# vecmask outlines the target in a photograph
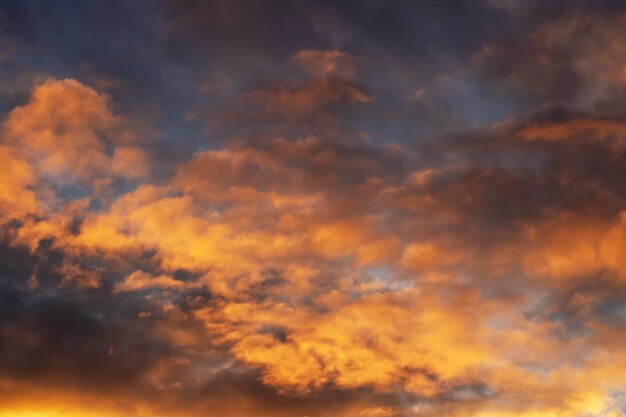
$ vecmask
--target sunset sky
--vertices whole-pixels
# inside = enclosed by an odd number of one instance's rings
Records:
[[[626,417],[626,0],[0,0],[0,417]]]

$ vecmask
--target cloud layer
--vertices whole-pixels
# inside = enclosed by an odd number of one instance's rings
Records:
[[[0,416],[229,416],[624,417],[626,371],[626,122],[623,117],[623,7],[607,2],[574,7],[556,2],[429,2],[415,6],[294,2],[272,5],[187,1],[80,8],[91,23],[123,9],[122,33],[102,32],[63,13],[65,6],[22,4],[0,6],[0,15],[10,52],[0,56],[0,70],[19,87],[0,86],[5,101],[0,130],[0,260]],[[89,49],[105,40],[132,54],[124,68],[113,48]],[[461,29],[435,30],[424,17],[447,24],[463,21]],[[56,40],[39,34],[39,19],[59,34]],[[485,19],[496,22],[494,33],[481,29]],[[86,36],[64,45],[79,28]]]

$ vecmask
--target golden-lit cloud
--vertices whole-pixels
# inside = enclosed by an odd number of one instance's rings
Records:
[[[29,102],[12,110],[3,123],[3,141],[23,158],[38,175],[49,176],[60,182],[75,181],[91,182],[96,187],[99,179],[102,184],[106,184],[106,180],[114,174],[118,176],[134,178],[143,175],[148,171],[150,162],[144,150],[126,145],[140,140],[139,131],[128,122],[126,118],[113,113],[109,97],[72,79],[58,80],[51,79],[35,87]]]
[[[37,197],[32,188],[35,184],[37,180],[36,176],[29,164],[24,160],[20,156],[16,151],[9,147],[3,146],[0,149],[0,162],[3,167],[0,184],[0,205],[1,211],[0,215],[3,222],[15,218],[20,218],[29,213],[36,213],[39,209],[39,205]]]
[[[146,152],[139,148],[135,147],[119,147],[115,149],[112,157],[111,166],[112,171],[117,175],[121,177],[135,178],[144,176],[149,173],[151,164]]]
[[[109,168],[109,159],[106,154],[106,144],[99,136],[113,130],[120,123],[118,118],[112,114],[108,106],[108,99],[94,90],[73,80],[50,80],[35,88],[30,102],[13,110],[6,119],[4,125],[6,139],[9,144],[19,149],[27,157],[36,163],[44,174],[72,179],[88,178],[105,174]]]
[[[282,54],[282,76],[248,84],[232,82],[211,108],[200,98],[190,107],[201,108],[178,129],[163,130],[163,140],[148,142],[133,118],[148,115],[156,129],[179,113],[155,111],[151,103],[135,107],[76,79],[45,79],[3,113],[0,138],[0,232],[3,262],[0,274],[0,394],[0,416],[89,416],[184,417],[209,414],[240,416],[485,417],[624,417],[626,254],[625,123],[602,102],[588,109],[583,104],[611,95],[598,89],[622,83],[616,62],[623,35],[604,55],[594,52],[588,39],[571,61],[581,79],[588,79],[590,61],[603,69],[602,82],[585,84],[595,93],[553,93],[555,98],[576,96],[580,109],[564,109],[546,102],[500,121],[411,143],[398,126],[387,126],[379,111],[397,95],[381,91],[410,75],[367,85],[366,56],[337,49],[298,48]],[[529,56],[550,56],[536,63],[541,69],[561,67],[549,51],[567,49],[579,35],[582,16],[572,14],[539,26],[522,43]],[[490,43],[471,55],[478,75],[490,74],[505,85],[524,85],[542,74],[521,74],[501,61],[509,56],[505,46]],[[209,10],[227,21],[257,18],[223,1]],[[178,14],[169,30],[176,34],[202,13]],[[607,33],[596,15],[587,22],[601,39]],[[334,45],[350,44],[338,29],[327,35]],[[404,93],[403,106],[423,106],[423,100],[407,101]],[[605,18],[612,29],[624,18]],[[273,68],[260,58],[255,70]],[[190,134],[200,120],[200,140]]]
[[[539,278],[554,282],[553,289],[569,288],[561,282],[607,272],[623,283],[624,271],[620,256],[625,246],[623,214],[611,220],[565,213],[546,221],[525,220],[506,241],[487,241],[472,249],[473,234],[466,230],[451,231],[447,237],[433,235],[427,228],[377,210],[409,210],[426,217],[429,227],[464,224],[490,198],[491,188],[500,186],[491,173],[457,165],[395,175],[390,150],[364,149],[344,155],[341,146],[315,138],[290,141],[279,139],[264,147],[247,146],[199,153],[179,167],[170,181],[156,185],[146,183],[118,196],[100,210],[91,210],[77,199],[73,207],[58,204],[41,219],[23,222],[15,242],[29,241],[33,250],[42,239],[52,239],[54,247],[67,253],[68,259],[55,271],[62,277],[58,287],[85,291],[102,289],[107,266],[81,266],[81,256],[117,261],[152,251],[151,271],[133,269],[112,285],[111,296],[140,297],[150,313],[139,311],[139,320],[157,320],[158,333],[184,350],[199,350],[207,337],[217,350],[260,373],[260,381],[285,395],[307,396],[330,387],[341,390],[369,389],[380,395],[396,391],[434,400],[461,387],[483,386],[508,400],[513,409],[486,407],[474,412],[460,403],[457,416],[482,416],[486,412],[515,416],[587,413],[596,416],[612,408],[606,389],[617,388],[615,376],[606,374],[606,361],[614,361],[622,351],[612,348],[603,354],[586,335],[579,343],[587,358],[582,358],[557,337],[559,324],[525,318],[516,309],[535,308],[523,295],[509,295],[509,302],[483,294],[480,289],[501,273],[527,273],[531,289]],[[37,88],[29,104],[9,114],[5,127],[9,133],[3,156],[19,175],[6,191],[21,196],[18,200],[7,199],[3,209],[6,217],[36,213],[39,202],[31,189],[35,183],[63,173],[84,180],[101,178],[108,163],[117,174],[138,178],[149,174],[148,161],[142,148],[122,146],[109,153],[97,132],[116,123],[105,97],[74,81],[49,82]],[[25,112],[42,113],[41,122],[67,123],[59,133],[22,146],[15,138],[32,134],[53,135],[48,127],[32,126]],[[154,367],[148,374],[151,385],[176,387],[182,382],[166,381],[179,364]],[[58,110],[44,105],[57,94],[87,102],[64,110],[61,116],[44,114]],[[220,298],[212,302],[202,297],[182,308],[174,299],[204,288]],[[563,366],[563,359],[599,377],[593,386],[579,379],[578,372]],[[395,407],[367,407],[360,415],[397,415]],[[522,399],[536,395],[541,384],[543,395],[531,408]],[[195,275],[190,281],[173,278],[182,269]],[[598,298],[576,301],[590,312]],[[377,267],[392,268],[389,276],[375,276]],[[201,325],[193,331],[184,324],[191,317]],[[100,157],[81,160],[93,150]],[[6,328],[12,338],[28,339]],[[598,133],[597,140],[610,141],[611,137]],[[56,147],[46,147],[49,140],[61,142]],[[80,222],[73,232],[70,228],[77,217]],[[109,346],[108,355],[115,358],[116,350]],[[487,278],[479,275],[487,268],[491,269]],[[463,289],[471,281],[476,290]],[[191,363],[183,357],[176,364]]]
[[[174,289],[183,287],[184,283],[167,276],[161,275],[156,277],[142,271],[137,270],[124,279],[125,280],[115,287],[115,291],[121,292],[128,291],[134,291],[146,289],[160,288],[165,289],[171,288]]]
[[[565,215],[545,225],[538,225],[529,230],[530,249],[525,259],[525,264],[531,274],[552,277],[559,279],[573,278],[605,272],[623,280],[626,276],[623,263],[618,254],[624,253],[626,247],[624,217],[623,213],[611,222],[600,222],[595,219],[591,219]]]
[[[288,391],[309,392],[330,383],[343,388],[353,388],[368,386],[384,391],[400,384],[406,391],[429,396],[437,393],[448,384],[471,379],[471,368],[483,365],[491,355],[487,346],[482,345],[479,337],[472,340],[467,337],[468,323],[439,307],[422,305],[430,302],[427,298],[411,297],[410,293],[391,297],[377,296],[365,299],[318,318],[309,317],[289,331],[285,342],[269,334],[246,337],[235,345],[234,351],[237,356],[247,362],[265,368],[264,381]],[[458,346],[463,343],[462,352],[458,351]],[[415,301],[420,307],[409,306]]]

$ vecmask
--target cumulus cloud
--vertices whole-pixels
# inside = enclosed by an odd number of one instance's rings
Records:
[[[119,122],[109,109],[106,97],[74,80],[55,81],[51,80],[35,88],[30,102],[24,106],[14,109],[6,119],[4,125],[6,140],[21,151],[40,166],[43,173],[57,177],[66,176],[72,179],[81,178],[91,178],[92,174],[101,175],[108,170],[108,158],[106,154],[106,143],[101,139],[100,135],[112,130]]]

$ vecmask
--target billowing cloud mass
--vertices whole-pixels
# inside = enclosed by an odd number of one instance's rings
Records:
[[[0,4],[0,98],[0,416],[187,417],[198,416],[489,417],[626,417],[626,54],[626,6],[620,2],[511,1],[343,2],[177,1],[147,2],[39,2],[26,0]]]

